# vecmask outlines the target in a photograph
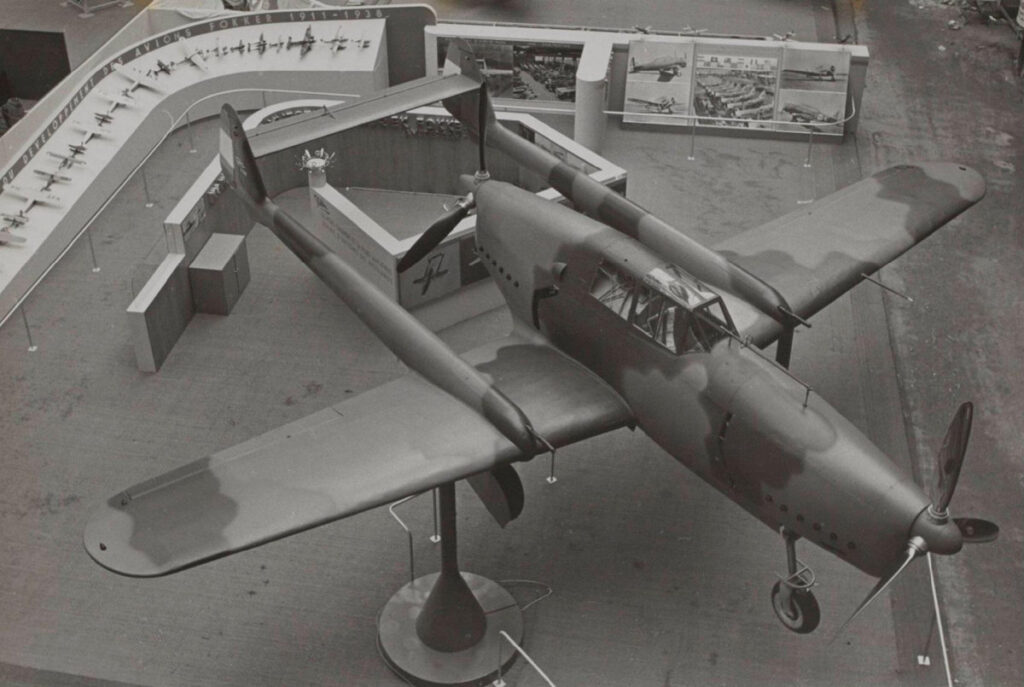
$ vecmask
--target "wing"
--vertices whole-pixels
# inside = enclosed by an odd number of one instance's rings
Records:
[[[85,530],[85,548],[98,563],[116,572],[137,577],[162,575],[318,526],[518,459],[519,450],[474,411],[417,376],[412,374],[131,488],[110,499],[91,519]],[[539,433],[557,447],[632,423],[632,415],[619,397],[596,376],[549,346],[513,336],[469,352],[464,358],[494,380],[528,415]]]
[[[831,194],[809,206],[718,244],[714,248],[730,260],[769,283],[781,293],[798,316],[807,319],[860,282],[864,274],[871,274],[897,257],[981,199],[985,192],[985,182],[978,173],[963,165],[936,162],[892,167]],[[766,345],[779,334],[779,326],[765,316],[746,318],[746,323],[740,326],[742,335],[750,335],[757,345]]]

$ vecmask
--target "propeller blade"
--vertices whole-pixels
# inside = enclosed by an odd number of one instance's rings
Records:
[[[905,553],[905,558],[890,572],[881,578],[853,613],[836,632],[830,643],[834,642],[843,632],[847,627],[876,597],[880,595],[899,574],[917,557],[924,554],[926,548],[924,540],[918,537],[914,537],[908,543],[908,547]]]
[[[954,522],[960,530],[965,543],[986,543],[998,539],[999,527],[994,523],[986,520],[974,518],[953,518]]]
[[[463,200],[454,208],[435,220],[397,264],[397,270],[400,274],[413,266],[422,259],[441,243],[456,226],[460,222],[467,216],[472,206],[471,201]]]
[[[945,513],[950,502],[958,480],[965,455],[970,435],[973,413],[973,406],[971,402],[964,402],[960,407],[951,422],[937,457],[939,470],[938,487],[940,496],[935,505],[935,512],[940,513]]]

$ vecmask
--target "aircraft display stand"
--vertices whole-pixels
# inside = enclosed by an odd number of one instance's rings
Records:
[[[499,661],[502,673],[515,659],[518,653],[510,646],[503,646],[502,630],[519,644],[523,638],[522,612],[512,595],[497,583],[481,576],[459,571],[457,557],[455,484],[450,482],[438,487],[441,536],[441,572],[420,577],[405,585],[393,595],[381,612],[378,622],[378,643],[384,660],[392,670],[414,685],[483,685],[491,682],[499,675]]]

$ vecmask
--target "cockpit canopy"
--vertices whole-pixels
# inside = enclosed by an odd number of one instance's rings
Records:
[[[676,355],[692,351],[708,351],[720,339],[736,334],[734,325],[720,297],[716,294],[705,289],[679,267],[669,264],[651,270],[640,279],[605,259],[599,266],[591,287],[591,293],[599,302],[661,346]]]

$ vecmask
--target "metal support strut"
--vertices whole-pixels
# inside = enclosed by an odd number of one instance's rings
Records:
[[[811,590],[814,585],[814,571],[797,558],[797,542],[801,535],[782,526],[779,531],[785,544],[785,563],[788,576],[780,577],[772,592],[772,602],[776,614],[788,629],[802,634],[813,631],[817,627],[820,616],[820,612]]]
[[[816,585],[813,570],[798,559],[796,555],[795,543],[800,539],[799,535],[783,527],[781,531],[786,547],[788,577],[784,579],[785,585],[792,589],[802,589],[807,590]]]
[[[438,487],[441,537],[441,571],[416,622],[416,632],[424,644],[437,651],[450,652],[460,651],[473,646],[479,642],[486,628],[487,621],[483,610],[459,571],[457,553],[455,485],[450,482]]]
[[[479,575],[461,572],[458,565],[455,484],[450,481],[436,488],[441,541],[441,572],[414,579],[395,593],[382,611],[378,620],[378,644],[386,664],[409,683],[416,685],[451,685],[484,684],[497,674],[494,663],[504,632],[520,642],[523,633],[522,613],[512,596],[498,584]],[[513,653],[501,666],[505,670],[517,656]]]

